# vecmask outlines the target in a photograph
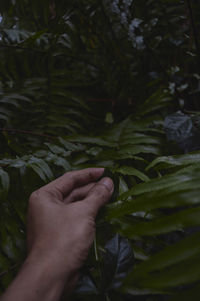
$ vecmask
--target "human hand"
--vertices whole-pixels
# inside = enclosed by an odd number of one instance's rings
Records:
[[[17,276],[2,297],[0,301],[58,301],[63,291],[64,287],[69,291],[77,278],[77,273],[86,259],[95,234],[95,218],[99,210],[110,198],[114,189],[113,181],[109,178],[104,178],[96,182],[103,173],[104,168],[91,168],[83,170],[70,172],[32,193],[29,201],[28,224],[27,240],[28,244],[28,256]]]
[[[36,191],[31,195],[29,203],[28,222],[28,232],[27,236],[28,242],[29,258],[41,258],[45,261],[47,260],[49,265],[52,265],[52,271],[60,277],[72,277],[84,263],[87,257],[89,249],[93,241],[95,233],[95,218],[98,211],[110,198],[114,188],[111,178],[104,178],[96,183],[97,179],[103,174],[104,169],[100,168],[90,168],[84,170],[69,172],[52,182]]]

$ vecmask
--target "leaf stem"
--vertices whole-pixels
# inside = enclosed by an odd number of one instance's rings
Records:
[[[96,235],[95,234],[94,242],[94,246],[95,258],[98,263],[99,261],[99,259],[97,247]]]
[[[194,40],[197,54],[199,62],[200,64],[200,47],[198,38],[197,29],[195,23],[193,11],[192,6],[190,0],[186,0],[188,8],[190,19],[190,21],[193,33]]]
[[[6,128],[0,128],[0,131],[3,132],[10,132],[23,134],[32,135],[44,137],[51,139],[55,138],[56,137],[52,136],[44,134],[34,132],[25,130],[16,129],[8,128],[10,129]]]

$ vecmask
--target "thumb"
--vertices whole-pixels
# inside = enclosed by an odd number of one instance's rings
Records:
[[[84,200],[83,202],[88,205],[89,213],[92,214],[95,218],[100,208],[108,202],[111,197],[114,190],[114,186],[113,182],[109,177],[108,179],[107,177],[102,179],[94,185],[94,186],[89,192],[87,196]]]

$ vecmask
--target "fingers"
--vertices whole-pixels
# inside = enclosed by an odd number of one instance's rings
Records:
[[[95,217],[96,217],[97,214],[100,208],[108,202],[114,190],[114,186],[113,181],[109,178],[104,178],[99,181],[99,182],[95,184],[91,190],[89,191],[88,195],[83,201],[86,206],[87,204],[87,206],[89,213],[90,214]]]
[[[69,196],[68,196],[64,199],[64,203],[68,204],[69,203],[84,199],[88,194],[90,190],[94,187],[96,183],[92,183],[88,184],[79,188],[77,188],[70,193]]]
[[[97,179],[103,174],[104,170],[104,168],[87,168],[89,169],[84,169],[82,170],[69,172],[60,177],[48,184],[42,187],[41,190],[48,192],[54,193],[58,196],[60,200],[63,200],[70,192],[76,188],[86,185],[92,182],[96,182]]]

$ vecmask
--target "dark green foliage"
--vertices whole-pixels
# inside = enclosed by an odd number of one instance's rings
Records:
[[[97,268],[98,273],[96,274],[88,271],[86,275],[85,271],[80,279],[80,283],[76,291],[76,294],[89,295],[98,295],[102,296],[107,294],[111,291],[121,287],[123,279],[124,279],[130,270],[133,265],[134,261],[133,249],[127,239],[123,238],[117,234],[109,240],[105,245],[102,254],[95,254],[97,255],[96,259],[98,263]]]
[[[199,35],[199,4],[194,1],[161,0],[109,1],[78,0],[72,1],[22,1],[1,0],[0,11],[0,292],[4,290],[12,280],[26,254],[25,242],[27,201],[31,192],[67,171],[94,166],[106,168],[105,175],[113,178],[115,190],[110,203],[103,208],[98,217],[96,239],[87,262],[83,269],[80,283],[71,300],[179,300],[199,300],[200,273],[199,261],[200,191],[199,186],[200,176],[199,127],[200,121],[199,90],[200,76]]]

